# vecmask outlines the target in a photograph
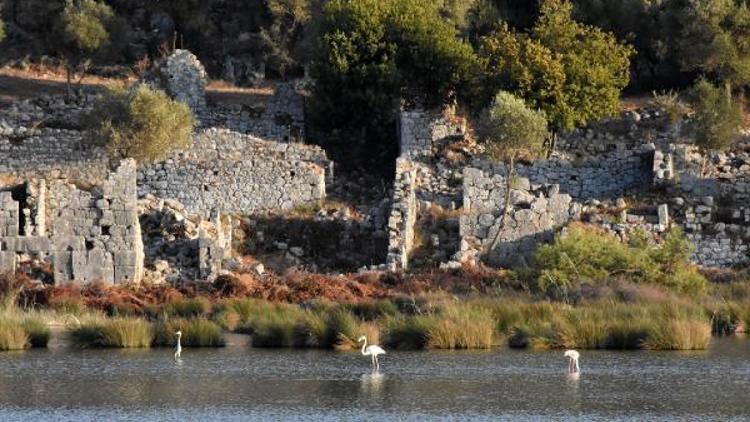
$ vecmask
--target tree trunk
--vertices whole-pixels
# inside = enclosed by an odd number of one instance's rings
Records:
[[[73,69],[70,63],[66,63],[66,98],[69,102],[72,98],[72,85],[73,73]]]
[[[555,150],[558,137],[558,134],[556,130],[552,132],[549,142],[549,146],[546,157],[548,160],[554,152]]]

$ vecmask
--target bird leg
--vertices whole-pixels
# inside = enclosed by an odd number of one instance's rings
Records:
[[[379,370],[379,361],[377,355],[375,355],[374,358],[376,366],[376,370]]]

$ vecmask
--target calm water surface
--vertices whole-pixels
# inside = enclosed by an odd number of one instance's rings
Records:
[[[393,420],[479,419],[538,420],[558,419],[611,420],[750,420],[750,341],[717,340],[708,352],[629,352],[583,351],[581,360],[582,374],[575,380],[564,373],[567,364],[560,351],[539,352],[504,350],[485,352],[391,352],[381,359],[381,373],[371,374],[368,360],[356,354],[315,351],[262,350],[240,347],[208,350],[184,349],[182,361],[175,364],[168,349],[126,351],[53,349],[0,354],[0,421],[63,420],[89,421],[114,420],[275,420],[283,419],[342,420],[388,419]]]

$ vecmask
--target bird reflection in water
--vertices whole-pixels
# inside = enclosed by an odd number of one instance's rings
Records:
[[[376,370],[369,373],[366,373],[361,376],[361,380],[360,384],[362,392],[368,394],[379,394],[382,390],[384,384],[385,378],[384,374],[380,373],[380,372]]]

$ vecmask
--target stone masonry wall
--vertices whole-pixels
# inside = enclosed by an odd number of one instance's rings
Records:
[[[506,183],[505,174],[489,173],[473,168],[465,168],[463,181],[464,187],[464,212],[460,219],[461,250],[459,254],[459,261],[476,261],[478,257],[494,265],[510,266],[522,264],[535,250],[539,244],[552,240],[555,230],[580,215],[580,206],[572,201],[571,194],[561,193],[559,185],[543,185],[532,183],[527,179],[519,178],[512,184],[513,188],[510,194],[510,208],[504,218]]]
[[[144,166],[138,172],[138,193],[142,196],[148,194],[182,201],[190,211],[207,216],[214,207],[230,212],[248,213],[264,209],[288,209],[322,200],[325,196],[325,178],[331,164],[323,150],[315,146],[271,142],[225,130],[207,129],[194,134],[192,146],[162,162]],[[51,129],[37,130],[28,129],[18,136],[15,131],[0,133],[0,175],[5,179],[19,182],[33,177],[52,178],[64,178],[95,184],[105,181],[108,174],[109,159],[103,146],[93,145],[81,132]]]
[[[143,246],[138,215],[136,192],[136,166],[134,161],[126,160],[98,186],[88,189],[82,189],[69,183],[68,179],[34,179],[26,183],[25,192],[16,186],[0,185],[0,270],[14,270],[19,260],[24,257],[43,260],[53,264],[55,283],[63,283],[71,281],[121,283],[140,282],[143,270]]]
[[[450,112],[437,111],[426,111],[419,109],[413,110],[402,110],[399,117],[398,131],[400,146],[400,152],[402,156],[415,157],[432,155],[436,147],[436,143],[455,135],[461,134],[462,130],[461,126],[452,121],[449,117]]]
[[[329,163],[322,149],[306,145],[274,143],[224,130],[209,129],[196,134],[191,148],[163,162],[145,166],[139,171],[138,180],[139,192],[141,196],[148,194],[163,198],[175,199],[184,204],[188,211],[206,216],[215,209],[231,213],[248,213],[270,209],[290,209],[300,205],[317,203],[325,198],[326,169]]]
[[[416,172],[411,162],[403,157],[399,157],[396,163],[396,176],[394,182],[391,213],[388,220],[388,233],[389,241],[386,265],[390,270],[408,269],[409,261],[409,255],[413,247],[414,231],[417,215],[417,205],[415,192]]]

